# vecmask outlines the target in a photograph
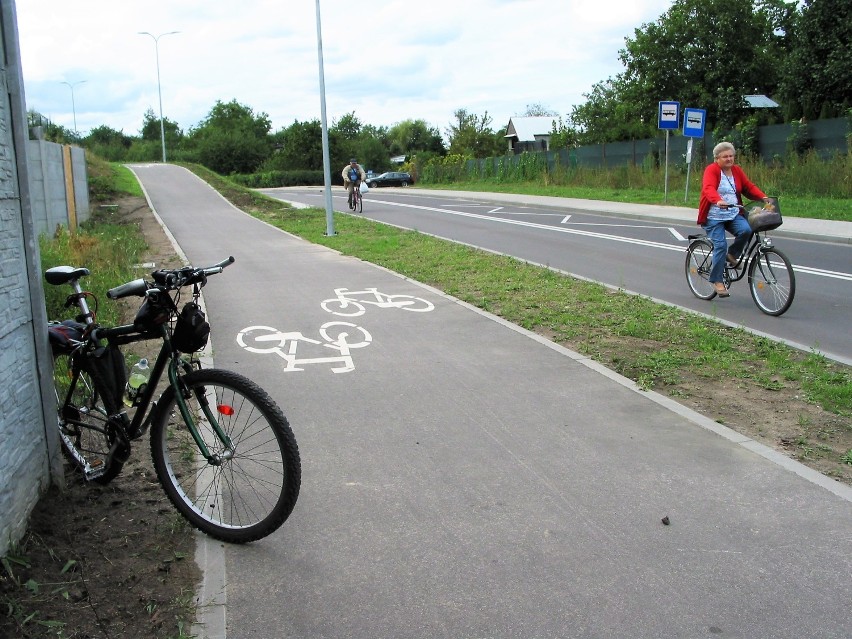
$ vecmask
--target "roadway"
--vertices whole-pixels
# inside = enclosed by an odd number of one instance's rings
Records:
[[[806,350],[816,350],[838,361],[852,365],[852,343],[849,328],[852,311],[852,247],[847,236],[838,238],[812,232],[819,222],[787,218],[784,226],[772,235],[777,247],[789,257],[795,268],[797,291],[792,307],[782,317],[771,317],[760,312],[752,300],[746,278],[732,285],[730,299],[703,301],[692,296],[684,277],[684,258],[688,235],[702,230],[694,224],[695,213],[692,209],[614,204],[601,203],[488,193],[450,193],[417,189],[385,188],[371,190],[364,199],[364,217],[512,256],[718,318]],[[263,193],[284,200],[324,208],[322,188],[262,189]],[[346,210],[343,191],[334,190],[334,203],[337,210]],[[848,236],[852,223],[833,223],[830,233],[839,225],[841,235]],[[787,232],[788,227],[803,228],[803,233]]]

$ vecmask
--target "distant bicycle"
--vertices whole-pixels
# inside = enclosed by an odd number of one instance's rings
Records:
[[[767,211],[758,207],[752,210],[748,218],[754,233],[747,248],[735,264],[726,263],[722,280],[726,289],[747,275],[751,295],[756,305],[763,313],[773,316],[780,316],[790,308],[795,295],[795,275],[790,261],[783,252],[776,248],[766,232],[781,225],[780,210]],[[685,263],[685,275],[690,289],[697,298],[711,300],[718,294],[709,279],[713,254],[713,244],[705,234],[688,235],[690,242],[687,249]],[[764,213],[776,213],[773,216],[760,217]]]
[[[417,312],[428,312],[434,310],[434,305],[425,299],[403,294],[390,295],[381,293],[374,286],[361,291],[350,291],[346,288],[340,288],[334,289],[336,297],[324,300],[320,305],[324,310],[333,314],[346,317],[356,317],[362,315],[366,312],[366,305],[371,305],[380,308],[399,308],[403,310]]]
[[[348,203],[350,210],[360,213],[363,213],[363,198],[360,187],[361,181],[355,184],[351,192],[348,197]]]

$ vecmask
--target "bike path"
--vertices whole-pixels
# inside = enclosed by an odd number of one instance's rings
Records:
[[[592,361],[394,273],[290,236],[236,210],[190,173],[176,166],[134,166],[153,206],[184,251],[199,266],[233,254],[237,262],[205,287],[215,365],[239,371],[266,387],[291,421],[302,455],[304,485],[292,517],[271,537],[243,548],[202,543],[207,570],[203,596],[215,595],[204,637],[503,637],[847,637],[851,635],[852,491],[652,393],[646,393]],[[340,288],[422,298],[435,308],[417,313],[377,300],[359,317],[340,317],[321,307]],[[252,353],[239,346],[237,336],[250,326],[267,326],[296,337],[279,353]],[[350,354],[351,370],[332,360]],[[226,613],[227,633],[216,622],[220,613]]]

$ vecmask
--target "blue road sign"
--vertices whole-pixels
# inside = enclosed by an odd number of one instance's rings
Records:
[[[659,114],[658,129],[670,129],[674,130],[679,128],[679,118],[680,102],[675,102],[659,101]]]
[[[705,128],[706,118],[706,110],[693,108],[684,108],[683,135],[687,137],[703,137]]]

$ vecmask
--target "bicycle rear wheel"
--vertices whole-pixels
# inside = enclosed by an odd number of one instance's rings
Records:
[[[82,369],[75,374],[73,356],[66,354],[60,354],[54,357],[53,377],[57,407],[57,423],[64,454],[74,467],[83,473],[86,479],[106,485],[119,474],[123,466],[123,460],[111,453],[114,445],[119,438],[118,426],[110,420],[108,411],[92,376]]]
[[[749,265],[748,276],[749,287],[754,301],[760,310],[768,315],[779,316],[788,310],[792,303],[795,293],[795,276],[790,261],[782,252],[774,248],[770,248],[760,251],[754,256]]]
[[[709,279],[712,263],[713,245],[709,240],[699,239],[691,242],[686,252],[685,267],[685,273],[688,285],[693,294],[700,299],[709,300],[716,296],[715,288]]]
[[[290,515],[298,498],[301,476],[299,452],[294,436],[284,415],[268,394],[248,379],[236,373],[212,369],[193,371],[182,378],[187,391],[184,396],[204,443],[217,460],[213,465],[203,457],[177,409],[174,389],[170,387],[162,395],[150,433],[152,458],[157,476],[166,493],[179,512],[194,526],[212,537],[232,543],[245,543],[265,537],[277,529]],[[203,409],[204,402],[209,405],[219,425],[231,440],[230,451],[221,441],[206,418]]]

